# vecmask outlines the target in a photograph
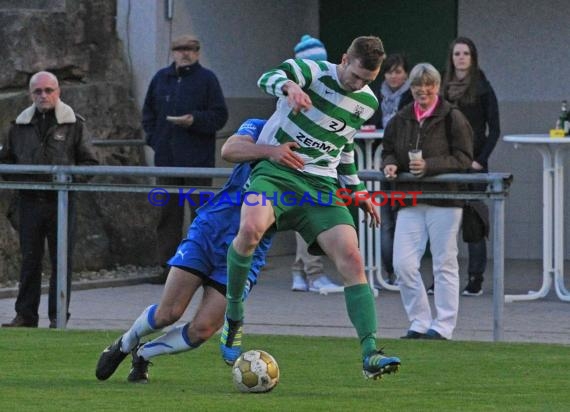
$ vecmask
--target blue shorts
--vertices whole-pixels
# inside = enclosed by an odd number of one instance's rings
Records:
[[[225,230],[220,230],[211,224],[197,217],[190,226],[187,236],[180,244],[175,254],[167,263],[172,266],[179,267],[184,270],[194,273],[210,281],[222,286],[224,291],[227,285],[227,254],[229,245],[237,233],[237,227],[235,232],[229,233]],[[248,280],[251,285],[255,284],[259,273],[265,263],[264,259],[259,257],[257,250],[253,258],[251,269],[248,275]]]

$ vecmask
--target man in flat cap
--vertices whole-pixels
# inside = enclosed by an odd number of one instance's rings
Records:
[[[225,125],[228,118],[228,113],[221,87],[214,73],[199,64],[201,42],[193,35],[182,35],[172,40],[171,49],[174,62],[156,73],[149,86],[144,103],[142,124],[146,135],[146,141],[155,151],[154,160],[156,166],[185,167],[215,167],[215,133]],[[179,206],[179,195],[171,195],[169,202],[161,208],[161,215],[156,229],[158,258],[162,265],[173,256],[182,237],[184,214],[184,207]],[[211,186],[212,178],[184,178],[164,177],[157,180],[159,186],[171,185],[179,187],[192,187]],[[164,282],[169,269],[165,267],[160,284]],[[196,206],[190,204],[191,213],[194,217]],[[199,204],[197,198],[192,203]]]

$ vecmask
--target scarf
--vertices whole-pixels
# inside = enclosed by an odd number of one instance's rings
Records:
[[[436,96],[435,102],[428,108],[424,111],[417,102],[414,102],[414,107],[413,105],[415,115],[418,122],[421,124],[425,118],[429,117],[433,112],[439,101],[439,96]]]
[[[398,90],[392,91],[385,81],[381,84],[381,92],[382,100],[381,104],[382,116],[382,125],[384,129],[387,124],[396,113],[398,109],[402,95],[411,87],[408,79]]]
[[[462,98],[470,84],[470,76],[468,75],[464,78],[462,80],[458,80],[455,75],[449,82],[447,86],[447,100],[453,103],[456,103]]]

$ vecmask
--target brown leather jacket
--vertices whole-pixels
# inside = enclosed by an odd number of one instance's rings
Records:
[[[99,164],[92,147],[84,133],[83,119],[76,115],[72,108],[60,101],[56,104],[55,111],[56,124],[50,127],[42,137],[37,126],[38,122],[35,105],[30,106],[19,115],[11,126],[6,142],[0,149],[0,163],[40,165],[95,165]],[[37,174],[33,180],[51,180],[50,176],[40,178]],[[26,180],[31,180],[29,175]]]
[[[416,147],[422,150],[422,155],[426,162],[426,177],[446,173],[457,173],[467,171],[471,166],[473,158],[473,133],[468,121],[462,113],[440,98],[439,102],[431,116],[424,120],[421,126],[417,120],[413,108],[413,103],[406,106],[396,114],[388,124],[384,134],[382,157],[383,169],[386,165],[393,164],[398,166],[398,172],[409,172],[409,162],[408,151]],[[416,182],[394,182],[393,190],[404,191],[441,192],[459,192],[459,185],[454,183],[430,183],[422,182],[421,178]],[[439,206],[454,207],[459,207],[463,206],[463,201],[436,199],[429,200],[425,199],[417,202]],[[411,204],[411,199],[407,199],[406,205]]]

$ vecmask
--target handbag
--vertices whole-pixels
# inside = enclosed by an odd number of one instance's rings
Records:
[[[485,238],[488,238],[489,232],[489,210],[486,204],[481,201],[477,200],[475,201],[467,201],[463,207],[462,232],[463,241],[469,243],[479,242]]]

